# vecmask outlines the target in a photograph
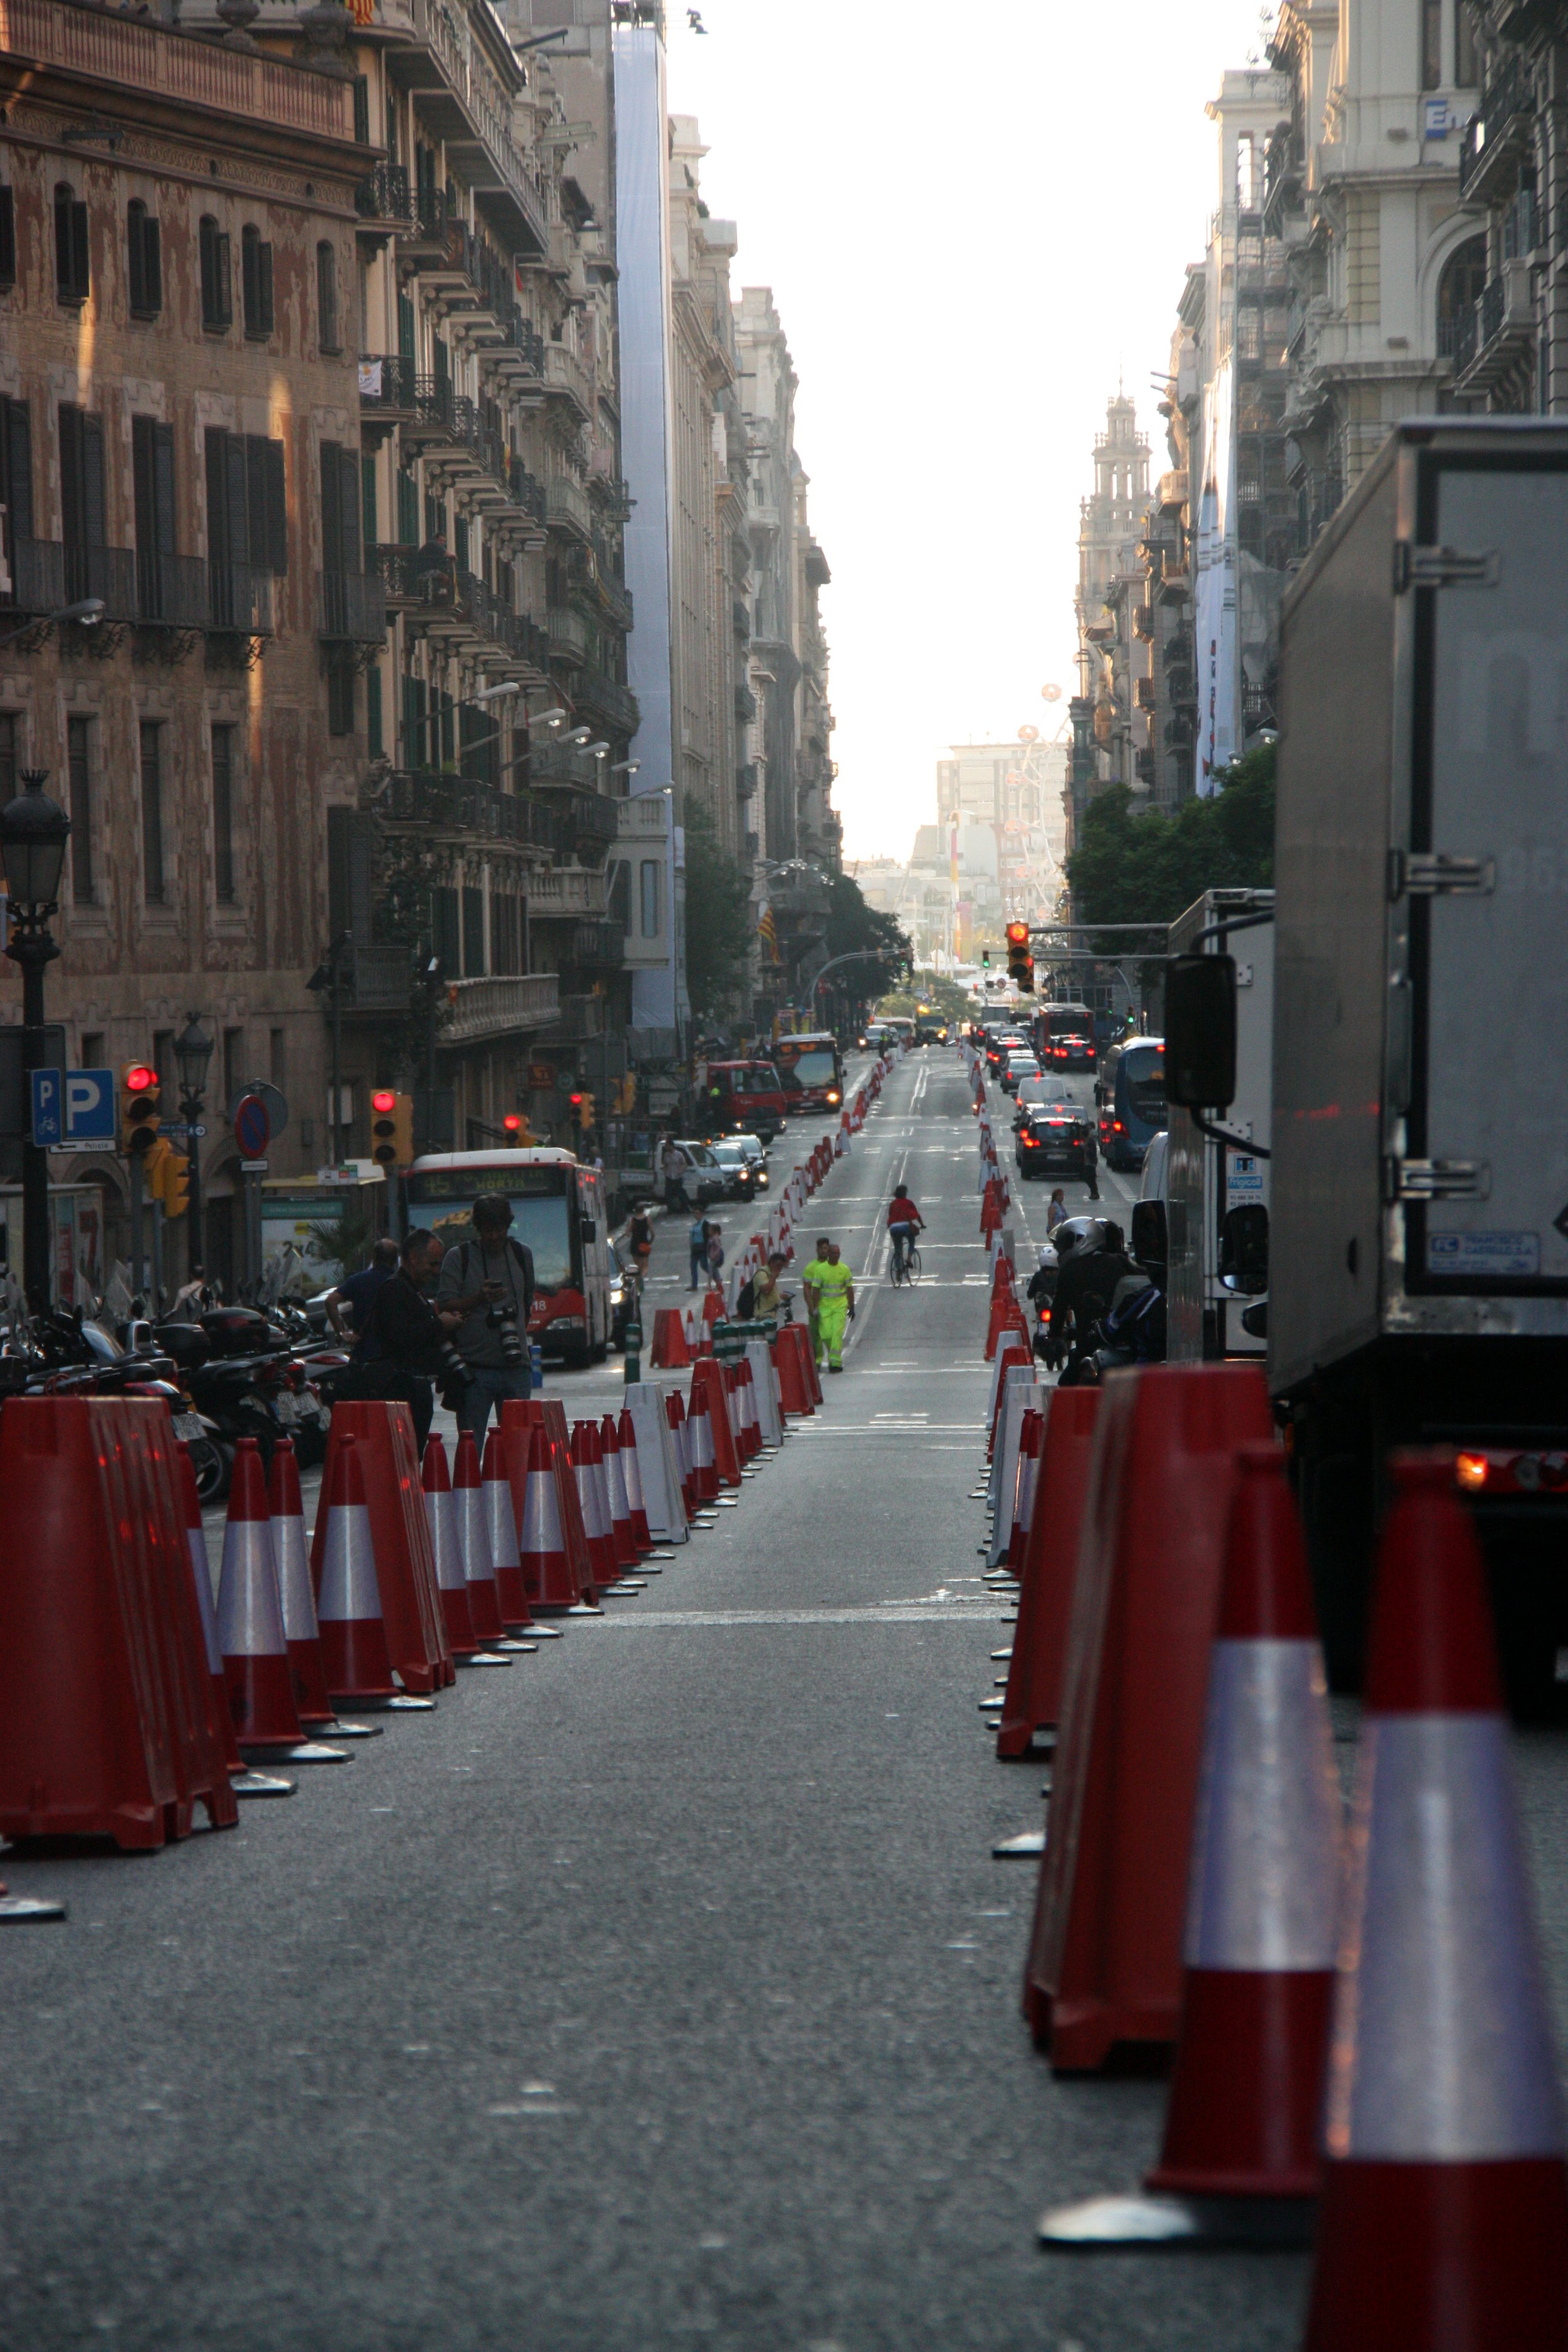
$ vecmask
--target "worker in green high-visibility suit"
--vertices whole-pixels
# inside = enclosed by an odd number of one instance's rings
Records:
[[[854,1308],[854,1289],[851,1270],[843,1263],[837,1244],[826,1240],[818,1244],[818,1255],[805,1270],[803,1279],[812,1322],[816,1362],[820,1366],[826,1354],[828,1372],[841,1372],[846,1327]]]

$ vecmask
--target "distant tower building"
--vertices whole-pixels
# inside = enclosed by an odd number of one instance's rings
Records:
[[[1139,784],[1133,763],[1132,717],[1135,680],[1147,672],[1147,647],[1134,636],[1134,613],[1141,604],[1142,574],[1138,551],[1149,503],[1149,443],[1137,427],[1134,403],[1120,390],[1108,403],[1106,430],[1096,437],[1093,452],[1094,489],[1080,504],[1079,585],[1075,601],[1079,633],[1079,693],[1074,707],[1076,750],[1071,780],[1074,824],[1098,785],[1110,780]]]

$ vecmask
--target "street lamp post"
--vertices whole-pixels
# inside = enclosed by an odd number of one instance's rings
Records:
[[[30,1129],[31,1073],[44,1065],[45,969],[60,953],[48,930],[48,919],[58,909],[60,879],[70,824],[66,813],[42,792],[47,770],[23,771],[24,790],[0,811],[0,857],[3,861],[10,911],[10,935],[5,953],[20,967],[23,982],[24,1115],[29,1121],[22,1153],[24,1286],[30,1312],[42,1315],[51,1303],[47,1153],[33,1142]]]
[[[195,1283],[205,1275],[205,1244],[201,1178],[201,1138],[196,1132],[205,1106],[205,1088],[215,1042],[202,1028],[198,1015],[193,1011],[174,1048],[178,1073],[182,1119],[185,1122],[189,1161],[187,1213],[190,1221],[188,1237],[188,1277]]]

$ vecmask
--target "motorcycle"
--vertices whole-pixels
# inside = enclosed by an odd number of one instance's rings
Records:
[[[13,1338],[0,1356],[0,1395],[86,1395],[155,1397],[168,1406],[174,1434],[187,1444],[202,1500],[216,1499],[226,1484],[227,1469],[212,1423],[200,1412],[177,1378],[176,1361],[154,1342],[151,1325],[132,1324],[124,1337],[79,1310],[54,1308],[34,1321],[24,1342]]]

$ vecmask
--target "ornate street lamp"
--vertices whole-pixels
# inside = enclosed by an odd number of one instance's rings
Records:
[[[198,1014],[193,1011],[174,1048],[178,1073],[182,1117],[186,1126],[185,1140],[189,1156],[188,1193],[188,1276],[193,1282],[200,1279],[205,1270],[201,1178],[201,1139],[196,1131],[205,1105],[205,1089],[215,1041],[202,1030]]]
[[[24,1116],[29,1122],[23,1142],[22,1163],[24,1288],[31,1313],[43,1314],[50,1304],[50,1240],[47,1152],[33,1143],[30,1129],[30,1074],[44,1065],[45,970],[60,951],[48,931],[48,919],[58,911],[60,878],[71,824],[66,812],[43,793],[47,770],[23,771],[24,790],[0,810],[0,854],[9,903],[10,934],[5,952],[22,970]]]

